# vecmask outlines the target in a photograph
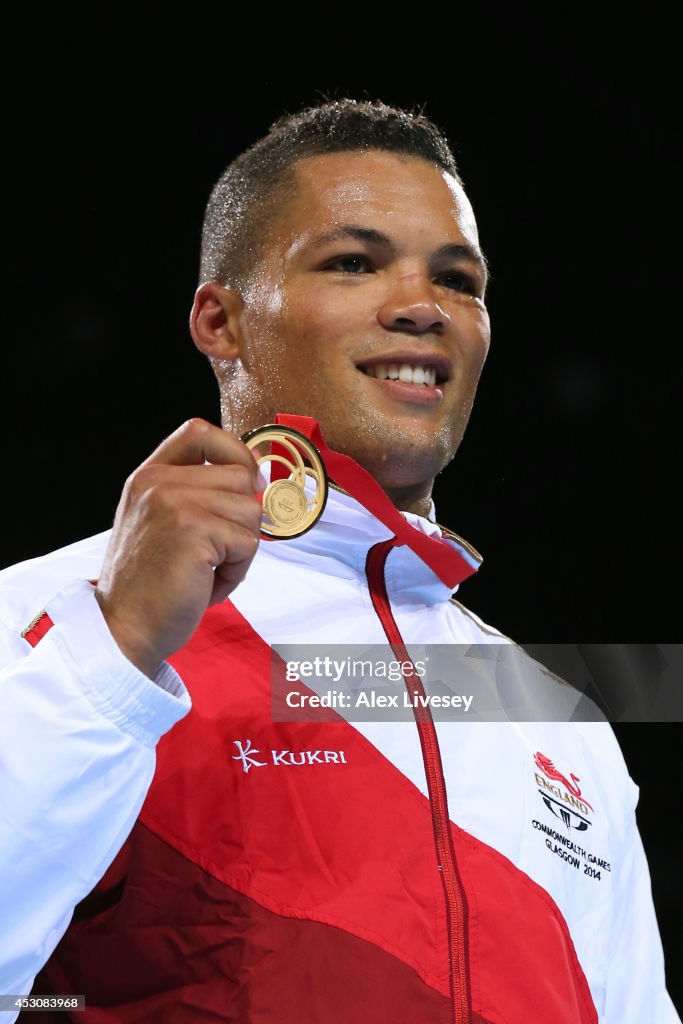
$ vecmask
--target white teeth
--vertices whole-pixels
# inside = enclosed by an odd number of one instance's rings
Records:
[[[376,364],[378,365],[365,367],[366,374],[377,379],[389,379],[417,385],[435,386],[437,375],[435,367],[431,366],[412,366],[408,364]]]

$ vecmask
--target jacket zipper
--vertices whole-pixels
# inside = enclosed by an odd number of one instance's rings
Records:
[[[471,1000],[467,940],[467,902],[457,865],[450,826],[445,782],[436,732],[429,708],[425,706],[415,707],[413,699],[413,711],[421,744],[433,824],[438,869],[441,875],[445,899],[449,957],[449,974],[454,1024],[471,1024]],[[366,563],[366,572],[371,600],[396,658],[403,663],[412,663],[394,617],[388,597],[384,572],[386,560],[394,543],[392,539],[377,544],[369,550]],[[424,697],[425,693],[419,676],[415,670],[413,675],[403,679],[410,694]]]

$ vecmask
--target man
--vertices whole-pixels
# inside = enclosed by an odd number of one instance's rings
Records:
[[[350,713],[281,721],[271,705],[272,654],[283,645],[388,645],[404,667],[407,689],[418,695],[409,645],[506,645],[510,643],[451,599],[454,587],[477,568],[477,552],[433,522],[431,483],[458,451],[489,345],[485,265],[471,208],[444,140],[427,120],[379,105],[339,101],[284,119],[227,170],[206,207],[201,276],[189,324],[195,344],[211,361],[219,381],[223,429],[192,419],[167,439],[127,481],[111,532],[6,571],[2,589],[3,699],[3,899],[0,988],[26,993],[46,960],[36,991],[86,995],[85,1021],[324,1021],[589,1022],[672,1021],[646,867],[634,820],[635,793],[610,730],[601,724],[438,722],[421,710],[411,722],[354,720]],[[321,445],[334,483],[321,522],[292,540],[258,544],[265,481],[240,437],[280,415],[316,420],[293,420]]]

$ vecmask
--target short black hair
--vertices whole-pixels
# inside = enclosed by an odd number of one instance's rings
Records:
[[[448,172],[460,181],[455,160],[445,136],[436,125],[423,114],[389,106],[378,100],[365,102],[343,97],[278,118],[266,135],[237,157],[227,168],[212,190],[205,212],[202,238],[199,283],[214,282],[241,289],[258,262],[264,238],[287,189],[292,187],[294,165],[303,158],[332,153],[377,150],[421,158]]]

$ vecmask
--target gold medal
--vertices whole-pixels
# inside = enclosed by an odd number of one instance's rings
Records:
[[[265,462],[281,464],[289,475],[271,480],[263,494],[263,511],[261,535],[269,539],[284,539],[300,536],[312,527],[322,515],[327,500],[328,486],[326,470],[318,449],[305,435],[292,428],[274,424],[267,424],[246,433],[241,439],[256,454],[259,467]],[[314,481],[315,486],[312,496],[306,495],[305,485],[307,481]]]

